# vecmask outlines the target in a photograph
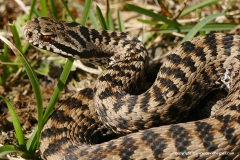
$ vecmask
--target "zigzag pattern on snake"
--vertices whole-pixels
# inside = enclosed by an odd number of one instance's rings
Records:
[[[150,88],[143,93],[135,94],[136,84],[143,82],[148,65],[148,54],[142,43],[137,38],[131,38],[128,34],[114,31],[99,31],[84,27],[74,22],[55,21],[48,18],[40,17],[27,22],[24,28],[25,37],[32,45],[55,52],[61,55],[105,66],[107,67],[98,78],[92,88],[85,89],[72,96],[55,111],[45,126],[41,138],[40,152],[43,159],[90,159],[94,160],[107,159],[240,159],[240,77],[239,73],[240,63],[240,35],[215,33],[197,37],[183,43],[171,52],[162,65],[154,82]],[[195,106],[207,93],[217,88],[225,88],[228,92],[227,97],[217,102],[213,107],[210,118],[191,122],[174,124],[183,118],[191,108]],[[110,137],[115,133],[124,135],[106,142],[101,142],[101,138]]]

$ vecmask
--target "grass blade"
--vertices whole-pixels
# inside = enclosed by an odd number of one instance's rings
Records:
[[[24,136],[20,122],[16,113],[13,107],[9,101],[4,97],[0,95],[0,99],[1,97],[5,102],[7,105],[9,112],[11,116],[15,132],[16,132],[16,135],[15,135],[19,145],[20,150],[22,151],[26,151],[26,145],[25,141]]]
[[[228,4],[224,9],[224,11],[223,9],[221,13],[226,13],[229,9],[230,7],[234,5],[234,3],[238,0],[231,0]]]
[[[56,6],[54,2],[54,0],[50,0],[50,4],[53,16],[56,21],[58,19],[57,12],[58,14]]]
[[[100,22],[100,24],[103,30],[107,30],[108,28],[105,20],[102,13],[100,8],[98,7],[100,6],[96,6],[96,13]]]
[[[65,0],[61,0],[62,3],[66,9],[69,15],[74,22],[75,20],[75,19],[73,15],[69,9],[67,4],[66,4]]]
[[[15,54],[19,59],[23,65],[25,69],[31,83],[35,96],[37,106],[38,114],[38,127],[39,129],[37,133],[37,139],[39,139],[41,131],[43,124],[43,112],[42,95],[40,89],[40,87],[39,82],[35,73],[28,62],[27,61],[21,52],[10,42],[4,37],[1,35],[0,34],[0,39],[6,43],[13,51]],[[30,148],[33,149],[35,152],[36,148],[35,148]],[[35,147],[37,147],[36,145]]]
[[[207,24],[201,28],[200,29],[199,31],[209,32],[214,31],[219,31],[230,30],[237,26],[236,24],[219,24],[215,23],[217,24]],[[189,25],[185,26],[182,26],[178,28],[180,29],[176,29],[172,27],[169,27],[165,29],[162,29],[156,28],[156,30],[161,32],[162,33],[182,32],[188,32],[195,26],[193,25]]]
[[[0,158],[4,158],[2,157],[10,153],[14,152],[18,152],[18,150],[12,145],[3,145],[5,146],[1,146],[0,149]]]
[[[109,4],[109,0],[107,0],[107,21],[108,29],[111,30],[115,30],[114,23],[114,19],[113,21],[111,10]]]
[[[27,50],[29,48],[30,44],[28,41],[23,47],[22,51],[23,53],[24,54]]]
[[[196,24],[191,30],[192,31],[189,31],[183,39],[182,42],[192,39],[200,29],[212,20],[222,15],[224,15],[224,13],[216,13],[218,14],[213,14],[209,16],[208,16]]]
[[[32,19],[31,18],[35,8],[34,7],[36,3],[36,0],[32,0],[29,14],[28,20]]]
[[[73,63],[73,59],[68,59],[66,63],[62,73],[59,79],[59,81],[56,88],[53,93],[53,95],[52,95],[49,103],[45,111],[43,121],[45,124],[51,114],[58,99],[61,91],[62,91],[65,84],[67,80],[67,78],[69,74]]]
[[[155,19],[163,22],[172,27],[177,28],[180,26],[182,25],[177,22],[178,21],[173,21],[166,18],[165,17],[155,13],[149,10],[142,8],[141,7],[130,4],[126,4],[126,7],[131,10],[137,12],[141,14],[146,15]]]
[[[118,12],[118,18],[119,30],[122,32],[126,31],[125,30],[124,23],[121,16],[119,9]]]
[[[46,0],[40,0],[41,12],[41,16],[48,16],[48,13],[47,4]]]
[[[31,136],[28,140],[26,145],[28,153],[33,155],[37,148],[39,144],[39,141],[37,133],[38,135],[38,125],[35,130],[33,132]]]
[[[100,28],[98,22],[97,24],[97,19],[95,15],[95,12],[94,14],[91,8],[90,9],[89,14],[89,18],[91,22],[91,23],[95,29],[99,29]],[[73,2],[73,6],[81,10],[84,10],[84,6],[80,5],[79,3]]]
[[[179,17],[181,17],[195,10],[202,8],[206,6],[209,6],[218,2],[220,0],[207,0],[203,1],[198,4],[196,4],[190,7],[183,10]]]
[[[86,24],[90,10],[91,10],[92,2],[92,0],[87,0],[86,2],[85,0],[84,9],[81,20],[80,21],[81,26],[82,25],[86,25]]]
[[[10,29],[13,35],[14,41],[18,49],[22,52],[22,47],[20,38],[15,25],[15,22],[12,22],[14,23],[9,25],[10,27]]]
[[[5,86],[6,81],[8,76],[10,75],[12,71],[17,69],[17,66],[12,66],[10,67],[4,64],[2,64],[2,74],[0,74],[0,85]],[[3,62],[11,62],[11,61],[8,55],[9,51],[8,53],[8,47],[5,42],[3,48],[3,52],[4,53],[0,54],[0,65]]]

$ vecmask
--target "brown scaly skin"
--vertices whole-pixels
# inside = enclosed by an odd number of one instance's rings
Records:
[[[98,31],[86,28],[74,22],[70,23],[56,21],[46,18],[38,18],[26,23],[24,30],[25,37],[32,45],[52,51],[64,56],[76,58],[108,66],[98,78],[93,88],[83,90],[71,97],[55,111],[45,126],[42,135],[40,149],[42,158],[47,159],[145,159],[234,159],[240,158],[240,86],[239,80],[240,56],[240,39],[239,35],[216,33],[194,38],[193,40],[183,43],[168,56],[159,70],[156,80],[150,88],[144,93],[137,95],[131,94],[135,83],[143,79],[148,63],[146,49],[139,40],[132,38],[124,33],[112,31]],[[214,106],[210,117],[202,120],[185,123],[174,124],[183,118],[187,113],[202,97],[215,88],[224,87],[228,92],[228,96],[220,101]],[[122,134],[131,133],[122,137],[105,142],[101,139],[108,139],[113,136],[113,132]]]

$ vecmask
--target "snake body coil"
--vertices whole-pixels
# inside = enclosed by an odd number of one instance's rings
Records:
[[[240,63],[240,35],[218,33],[197,37],[190,41],[185,42],[178,47],[168,56],[159,70],[156,80],[148,90],[140,94],[135,94],[136,83],[139,84],[145,76],[148,65],[147,51],[140,41],[131,37],[125,33],[110,31],[98,31],[84,27],[74,22],[69,23],[57,21],[42,17],[27,22],[24,29],[25,37],[32,45],[49,50],[64,56],[99,64],[107,67],[98,78],[93,88],[83,90],[71,97],[55,111],[45,126],[42,133],[40,149],[42,158],[47,159],[127,159],[240,159],[240,77],[239,73]],[[209,92],[216,88],[225,88],[228,92],[228,96],[217,103],[210,117],[202,120],[184,123],[172,124],[177,122]],[[101,138],[110,137],[115,133],[122,134],[122,137],[105,142],[101,142]]]

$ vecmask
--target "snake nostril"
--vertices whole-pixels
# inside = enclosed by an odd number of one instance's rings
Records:
[[[28,32],[28,37],[31,38],[33,34],[31,33],[33,32]]]

